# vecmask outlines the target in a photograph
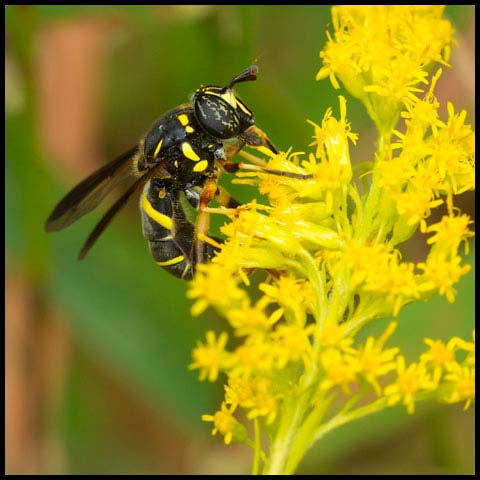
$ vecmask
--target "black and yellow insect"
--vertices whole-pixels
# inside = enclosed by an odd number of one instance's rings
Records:
[[[156,121],[139,144],[113,161],[93,173],[79,184],[60,201],[46,221],[45,228],[48,232],[62,230],[95,208],[108,193],[125,177],[133,175],[136,179],[130,187],[105,214],[85,242],[79,254],[79,259],[83,258],[114,217],[135,193],[143,188],[140,200],[143,232],[149,243],[150,250],[155,262],[177,277],[187,279],[192,278],[196,264],[207,262],[215,253],[215,246],[221,241],[208,242],[209,216],[207,209],[210,202],[214,198],[222,205],[232,208],[239,205],[216,181],[222,171],[234,171],[241,167],[228,160],[246,145],[257,147],[264,144],[276,154],[275,148],[265,134],[255,125],[253,113],[233,91],[233,86],[239,82],[255,80],[259,67],[250,66],[232,79],[226,87],[204,86],[195,91],[190,103],[182,105],[166,113]],[[199,211],[194,225],[188,221],[180,198],[182,194]],[[265,172],[302,178],[304,176],[254,167]]]

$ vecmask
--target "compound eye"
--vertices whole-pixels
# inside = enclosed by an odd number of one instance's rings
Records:
[[[227,139],[239,135],[241,132],[240,120],[234,108],[218,94],[200,91],[195,94],[194,99],[194,109],[196,118],[204,129],[213,136],[220,139]]]

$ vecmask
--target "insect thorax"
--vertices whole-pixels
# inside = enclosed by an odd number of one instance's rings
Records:
[[[199,124],[194,115],[193,110],[190,106],[183,106],[166,113],[155,123],[145,137],[143,146],[144,152],[143,160],[145,169],[160,162],[165,162],[165,169],[171,177],[174,186],[184,187],[202,184],[206,177],[212,176],[215,170],[215,161],[225,157],[224,148],[222,140],[214,137],[205,131]],[[139,170],[143,165],[139,163]]]

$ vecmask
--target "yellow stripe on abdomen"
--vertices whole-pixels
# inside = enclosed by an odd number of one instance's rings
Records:
[[[141,202],[141,206],[147,215],[160,225],[166,229],[172,230],[173,226],[173,222],[171,218],[161,213],[154,209],[148,199],[146,194],[143,194]]]
[[[157,265],[162,266],[169,266],[177,264],[182,262],[183,260],[184,262],[184,256],[182,255],[180,255],[169,260],[161,262],[156,262]]]

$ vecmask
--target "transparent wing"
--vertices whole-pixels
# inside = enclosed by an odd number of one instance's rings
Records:
[[[137,179],[130,187],[115,203],[105,214],[88,237],[83,246],[78,257],[79,260],[83,259],[96,241],[118,213],[128,202],[131,197],[138,191],[154,176],[158,176],[161,178],[169,178],[170,175],[164,169],[163,164],[160,163],[145,172],[143,176]]]
[[[135,154],[138,150],[137,145],[117,158],[96,171],[86,178],[67,194],[56,206],[48,218],[45,224],[45,231],[50,232],[61,230],[67,227],[86,214],[96,208],[105,196],[109,193],[123,180],[127,177],[133,174],[132,163]]]

